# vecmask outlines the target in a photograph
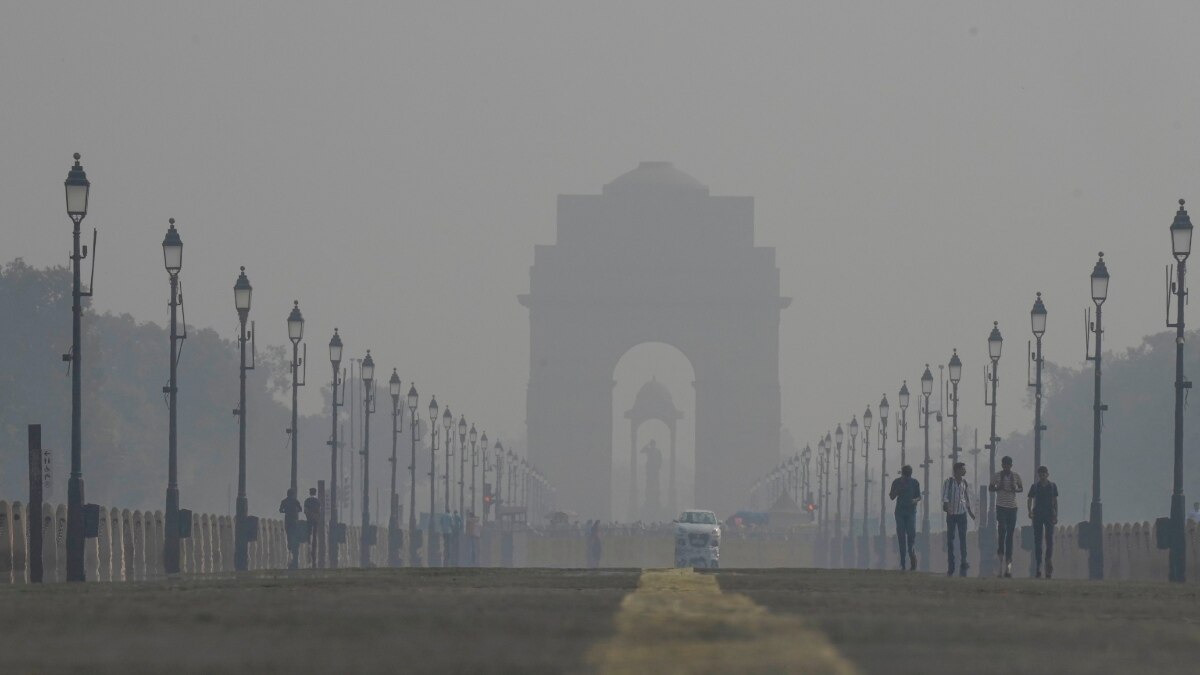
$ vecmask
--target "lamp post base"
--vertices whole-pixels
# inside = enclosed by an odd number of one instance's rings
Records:
[[[1090,534],[1088,557],[1089,579],[1094,580],[1104,580],[1104,530],[1102,514],[1102,504],[1094,500],[1091,505],[1089,522]]]
[[[68,492],[67,552],[67,582],[82,582],[86,580],[84,565],[84,527],[83,516],[84,494],[84,482],[81,476],[73,476],[69,479]]]
[[[1179,583],[1186,582],[1186,542],[1185,519],[1185,496],[1181,493],[1172,495],[1170,521],[1169,581]]]
[[[248,571],[248,499],[244,496],[240,496],[236,499],[235,514],[235,534],[234,557],[234,567],[236,571]]]
[[[169,487],[166,492],[166,504],[164,528],[163,570],[165,574],[178,574],[180,570],[179,505],[179,489]]]

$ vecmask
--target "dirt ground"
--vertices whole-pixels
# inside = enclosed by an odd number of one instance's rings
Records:
[[[597,648],[654,649],[644,638],[655,631],[629,628],[648,618],[669,625],[697,607],[737,608],[754,619],[753,608],[711,597],[702,604],[673,599],[667,588],[640,594],[641,604],[624,600],[638,587],[640,570],[399,570],[269,573],[168,582],[0,587],[0,675],[27,673],[373,673],[377,672],[508,673],[588,672],[595,670]],[[814,672],[817,659],[795,655],[802,634],[827,646],[861,673],[1006,673],[1194,673],[1200,660],[1200,586],[1155,583],[961,579],[906,573],[780,569],[713,571],[722,593],[740,593],[787,620],[797,633],[786,651],[788,665],[769,672]],[[720,639],[749,640],[763,636],[721,634]],[[707,643],[718,637],[700,632],[695,640]]]
[[[980,674],[1074,673],[1200,673],[1200,586],[1128,582],[1051,581],[1028,579],[965,579],[913,573],[812,570],[743,570],[717,574],[722,590],[743,593],[772,611],[805,617],[824,632],[836,648],[864,673]]]

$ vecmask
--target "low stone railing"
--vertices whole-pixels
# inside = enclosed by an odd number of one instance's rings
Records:
[[[1105,526],[1103,535],[1105,580],[1167,581],[1168,551],[1157,548],[1153,522],[1137,523],[1113,523]],[[1055,532],[1054,577],[1066,579],[1088,579],[1088,550],[1080,548],[1078,526],[1058,526]],[[812,564],[817,567],[855,567],[854,561],[844,559],[847,553],[857,554],[862,542],[861,534],[855,536],[848,545],[846,536],[822,539],[815,531]],[[1189,521],[1186,528],[1187,578],[1193,581],[1200,581],[1200,530],[1195,522]],[[1027,576],[1033,552],[1023,547],[1021,526],[1014,538],[1013,576]],[[930,547],[931,553],[930,570],[945,571],[947,562],[945,531],[931,533]],[[899,553],[895,535],[887,536],[883,569],[898,569]],[[977,530],[968,532],[968,558],[973,568],[972,575],[978,572],[980,554]],[[876,531],[868,536],[871,567],[879,568],[878,535]],[[994,558],[994,550],[985,554]],[[918,532],[918,551],[920,551],[920,536]]]
[[[88,581],[140,581],[163,576],[164,518],[161,511],[145,511],[102,507],[97,536],[85,540],[85,573]],[[192,513],[192,536],[181,539],[180,572],[190,574],[233,572],[233,516]],[[31,557],[40,553],[29,550],[28,509],[21,503],[0,500],[0,583],[28,583]],[[66,505],[45,503],[42,510],[42,548],[40,552],[45,582],[66,581]],[[260,518],[257,540],[249,542],[249,570],[287,568],[288,556],[283,520]],[[358,563],[360,528],[347,526],[345,543],[339,547],[339,558],[344,566],[354,566]],[[387,528],[377,527],[378,540],[371,550],[371,563],[376,566],[387,565]],[[306,542],[300,552],[300,567],[309,567],[310,553]]]

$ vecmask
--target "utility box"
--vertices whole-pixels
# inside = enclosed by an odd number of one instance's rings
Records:
[[[100,506],[96,504],[85,504],[83,508],[83,514],[84,534],[85,538],[95,538],[99,535],[100,511]]]
[[[246,541],[251,542],[258,541],[259,535],[259,518],[255,516],[246,516]],[[190,524],[190,517],[188,521]]]
[[[1093,534],[1090,521],[1081,521],[1076,527],[1078,548],[1085,550],[1089,550],[1092,544]]]
[[[1161,517],[1156,519],[1154,532],[1155,534],[1156,547],[1160,550],[1167,550],[1171,548],[1171,542],[1170,517]]]
[[[347,531],[345,523],[337,523],[335,531],[336,544],[345,544],[347,540]]]
[[[374,546],[377,542],[377,526],[373,525],[367,525],[362,528],[362,533],[363,542],[368,546]]]
[[[180,508],[178,511],[177,521],[179,538],[191,538],[193,533],[193,510]]]

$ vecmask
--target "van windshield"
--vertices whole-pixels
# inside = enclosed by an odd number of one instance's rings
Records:
[[[708,512],[684,512],[680,518],[680,522],[690,524],[708,524],[715,525],[716,521],[715,514]]]

